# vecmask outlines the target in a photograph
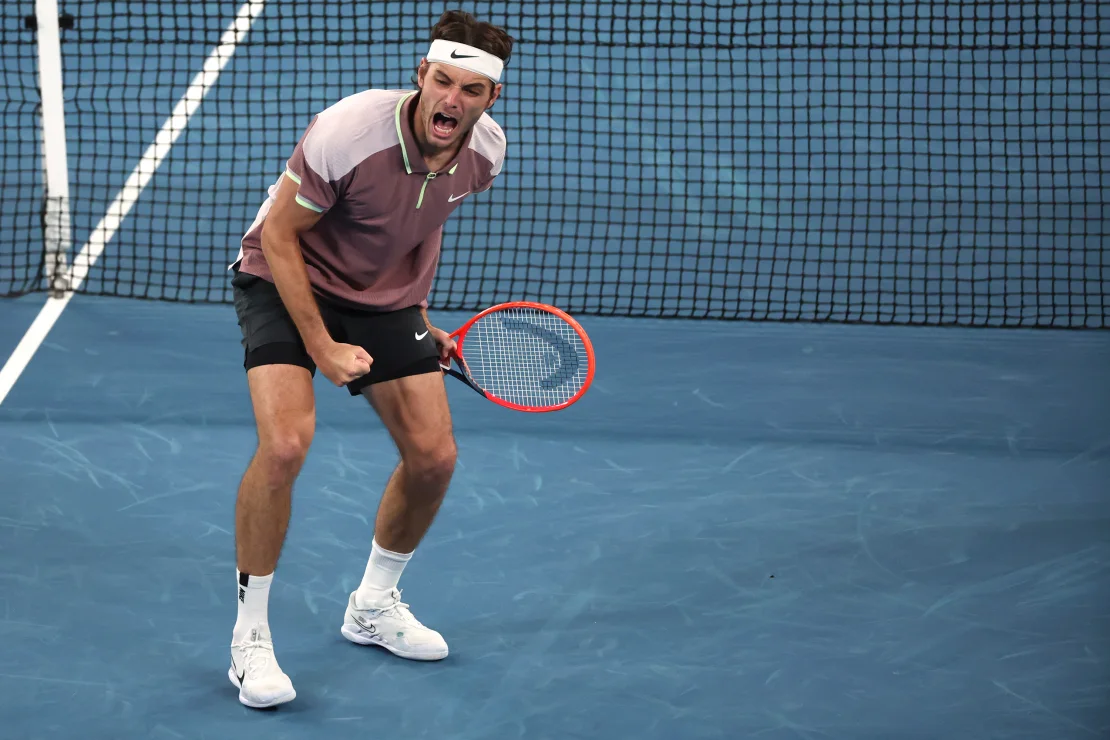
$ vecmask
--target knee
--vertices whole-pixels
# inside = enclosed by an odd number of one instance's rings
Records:
[[[260,443],[260,454],[273,474],[283,478],[297,475],[304,462],[312,442],[314,430],[312,424],[303,424],[289,425],[270,431]]]
[[[407,455],[403,456],[403,462],[410,475],[417,476],[423,483],[440,486],[445,486],[450,480],[455,469],[457,458],[457,449],[454,439],[449,435],[414,447]]]

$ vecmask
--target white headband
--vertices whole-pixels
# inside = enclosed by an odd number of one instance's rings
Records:
[[[430,62],[437,62],[453,66],[483,75],[496,83],[500,81],[504,65],[504,61],[494,55],[477,48],[463,44],[436,38],[432,43],[426,58]]]

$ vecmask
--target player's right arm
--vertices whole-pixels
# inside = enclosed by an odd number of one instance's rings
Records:
[[[349,382],[369,372],[372,359],[362,347],[335,342],[330,335],[323,320],[315,299],[300,246],[300,235],[314,226],[323,214],[297,203],[298,184],[287,175],[283,175],[264,223],[261,238],[262,249],[282,302],[294,322],[310,356],[325,377],[338,386]]]

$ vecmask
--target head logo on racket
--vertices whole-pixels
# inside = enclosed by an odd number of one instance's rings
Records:
[[[579,352],[574,345],[558,332],[529,320],[513,317],[505,317],[500,320],[506,328],[531,334],[549,347],[542,357],[544,369],[549,371],[546,377],[540,379],[540,386],[551,389],[572,381],[576,378],[579,365]]]

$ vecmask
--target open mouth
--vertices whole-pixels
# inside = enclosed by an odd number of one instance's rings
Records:
[[[440,113],[435,113],[433,117],[432,128],[437,135],[444,138],[450,137],[455,130],[458,124],[458,120]]]

